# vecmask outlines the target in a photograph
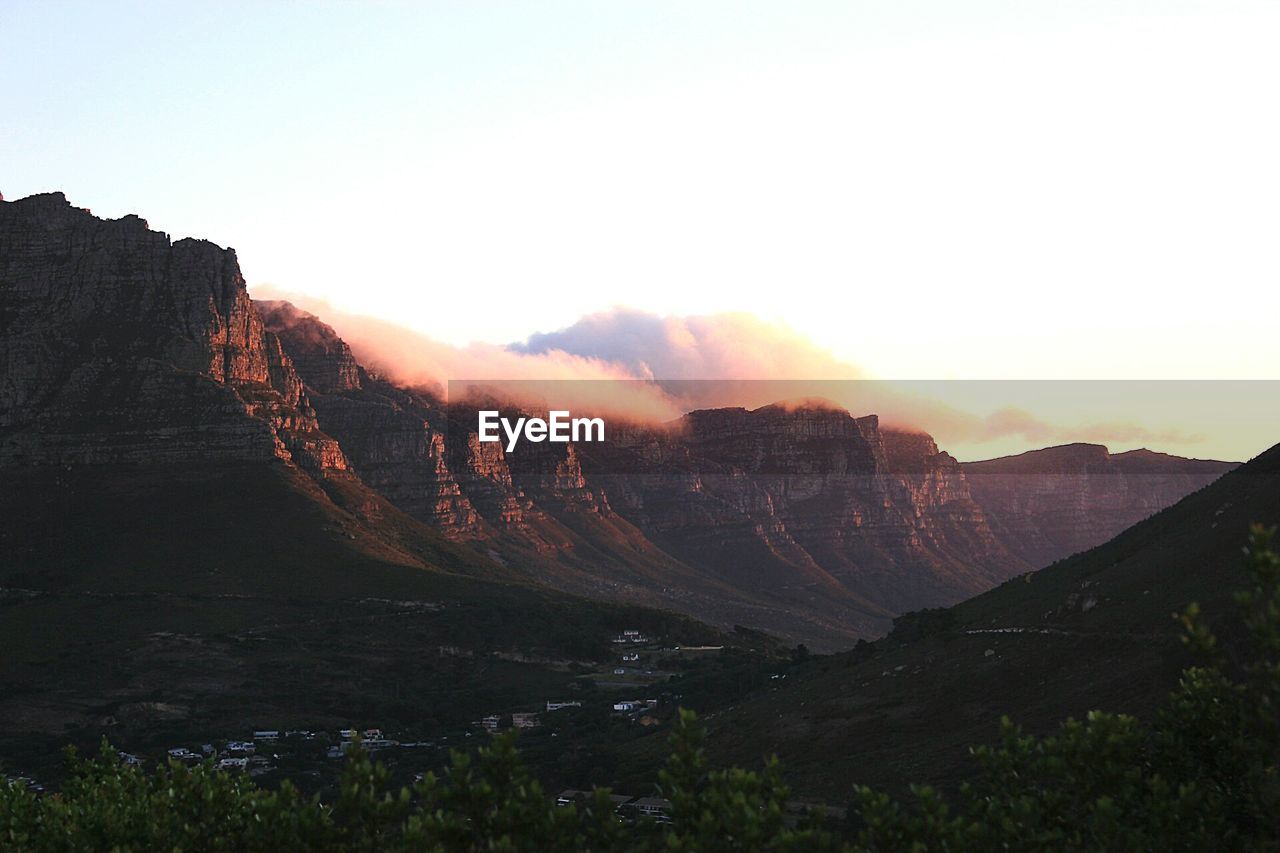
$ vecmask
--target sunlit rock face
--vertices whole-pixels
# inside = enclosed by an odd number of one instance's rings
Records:
[[[357,364],[347,344],[322,320],[285,302],[257,302],[257,307],[269,331],[280,338],[304,383],[307,395],[324,430],[337,438],[361,479],[403,510],[456,538],[467,538],[481,532],[481,516],[463,492],[449,467],[443,429],[445,412],[436,400],[428,395],[399,387],[370,375]]]
[[[1229,467],[1212,463],[1192,471],[1142,469],[1143,454],[1107,455],[1103,449],[1064,459],[1047,480],[990,473],[991,464],[961,465],[926,433],[884,429],[874,415],[859,417],[820,401],[755,409],[727,408],[691,412],[674,425],[611,424],[608,444],[523,444],[515,451],[477,439],[475,406],[447,405],[427,391],[399,388],[355,366],[348,347],[321,321],[284,304],[260,305],[269,332],[278,334],[300,372],[324,430],[338,437],[359,475],[403,509],[457,538],[526,545],[540,554],[570,558],[584,546],[607,546],[623,522],[671,558],[739,591],[771,597],[781,607],[860,608],[856,620],[953,602],[1029,569],[1104,540],[1126,524],[1166,505]],[[591,569],[607,580],[615,568],[603,561]],[[1104,479],[1119,470],[1132,476]]]
[[[0,462],[51,463],[175,462],[207,455],[260,460],[278,457],[318,472],[345,470],[346,462],[335,441],[319,432],[294,368],[275,337],[266,332],[248,297],[234,251],[196,240],[172,241],[135,216],[105,221],[69,204],[62,194],[54,192],[0,205]]]
[[[547,512],[608,512],[607,501],[585,483],[576,449],[570,445],[529,445],[509,455],[500,443],[479,442],[473,409],[451,410],[430,391],[400,387],[367,372],[356,363],[347,344],[322,320],[285,302],[257,302],[257,306],[270,333],[278,335],[301,376],[323,429],[338,438],[360,477],[401,509],[458,539],[472,539],[513,534],[542,553],[571,548],[568,533],[558,530]]]
[[[688,560],[716,567],[727,580],[766,588],[811,586],[815,591],[833,586],[892,610],[938,604],[990,586],[1025,566],[999,545],[969,493],[958,464],[928,437],[882,431],[876,416],[856,417],[832,406],[776,406],[751,411],[735,408],[691,412],[674,431],[624,434],[597,467],[613,508],[636,523],[668,551]],[[589,461],[595,453],[583,447]],[[632,459],[619,458],[630,449]]]
[[[327,394],[356,392],[362,389],[361,370],[346,342],[342,340],[332,328],[310,313],[302,311],[288,302],[255,300],[254,305],[266,328],[286,341],[288,350],[298,374],[312,391]]]
[[[1127,528],[1205,486],[1233,468],[1236,463],[1189,459],[1143,450],[1112,454],[1102,445],[1072,444],[986,461],[963,464],[973,494],[987,512],[1000,538],[1024,560],[1036,568],[1105,542]]]

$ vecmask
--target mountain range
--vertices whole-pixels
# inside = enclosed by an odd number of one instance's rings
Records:
[[[198,472],[246,471],[284,481],[326,521],[323,532],[347,537],[345,547],[396,564],[682,612],[726,630],[737,624],[826,649],[883,633],[898,613],[957,602],[1017,575],[1091,547],[1218,478],[1234,465],[1139,451],[1113,455],[1099,445],[1068,445],[985,462],[959,463],[927,434],[884,428],[874,414],[858,416],[822,402],[690,411],[675,423],[620,426],[606,446],[530,444],[516,452],[477,440],[474,405],[392,382],[357,362],[349,346],[324,321],[285,302],[253,302],[233,251],[202,240],[172,240],[135,216],[103,221],[54,192],[0,205],[0,471],[13,478],[92,478],[120,487],[165,475],[198,514]],[[44,579],[64,571],[56,548],[31,537],[63,535],[63,526],[28,505],[8,573]]]

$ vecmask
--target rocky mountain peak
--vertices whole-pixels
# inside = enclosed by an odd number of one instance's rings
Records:
[[[288,338],[290,351],[295,367],[307,385],[322,393],[337,393],[360,390],[361,386],[361,371],[347,343],[330,327],[314,315],[300,309],[286,301],[268,301],[258,300],[254,302],[267,330]]]
[[[203,240],[171,240],[135,215],[106,221],[70,204],[62,193],[48,193],[0,204],[0,428],[4,434],[0,457],[57,463],[176,460],[222,454],[242,458],[281,457],[318,470],[341,469],[345,464],[335,444],[321,434],[307,409],[295,368],[253,309],[234,251]]]

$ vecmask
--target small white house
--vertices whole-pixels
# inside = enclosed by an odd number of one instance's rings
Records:
[[[581,707],[581,701],[552,701],[548,700],[546,703],[546,710],[549,712],[571,707]]]

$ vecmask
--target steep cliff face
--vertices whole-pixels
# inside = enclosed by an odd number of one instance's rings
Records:
[[[0,204],[0,463],[42,464],[181,461],[209,456],[258,460],[280,457],[317,472],[342,471],[347,466],[337,443],[319,431],[292,364],[273,335],[266,333],[247,295],[234,252],[200,240],[173,241],[134,215],[107,222],[71,205],[56,192]]]
[[[672,486],[669,467],[658,465],[659,479],[642,486],[634,477],[588,476],[582,446],[528,442],[510,454],[501,443],[478,441],[475,402],[448,404],[426,392],[398,387],[359,368],[348,370],[349,350],[331,329],[313,316],[282,303],[258,303],[268,332],[277,335],[298,368],[321,428],[338,438],[356,473],[400,509],[514,567],[533,580],[577,593],[655,603],[693,613],[721,624],[751,624],[825,644],[838,638],[876,632],[891,614],[881,606],[859,600],[821,570],[787,536],[776,519],[770,522],[776,534],[759,556],[768,563],[774,583],[747,581],[732,555],[744,539],[750,551],[760,537],[739,534],[743,524],[752,529],[760,524],[716,495],[709,502],[703,485],[692,480]],[[694,539],[701,537],[701,562],[691,563],[664,551],[655,533],[674,525]],[[664,453],[676,453],[693,464],[704,465],[687,446],[662,439]],[[777,566],[777,549],[791,548],[796,563]],[[619,514],[612,506],[614,487],[631,508]],[[492,400],[483,407],[496,407],[512,418],[519,413]],[[651,509],[650,528],[642,529],[635,519]],[[825,589],[815,598],[814,579],[814,575]],[[645,431],[646,439],[665,434]]]
[[[337,438],[361,479],[399,508],[454,538],[468,538],[481,533],[480,517],[449,469],[444,436],[439,426],[444,414],[438,403],[427,395],[398,387],[366,373],[356,362],[349,347],[332,329],[314,316],[285,302],[260,301],[255,304],[268,331],[282,342],[305,386],[306,392],[323,430]]]
[[[364,370],[355,361],[347,344],[318,318],[285,302],[262,301],[255,303],[269,333],[279,336],[297,369],[322,429],[337,437],[360,477],[401,509],[457,539],[504,539],[529,546],[542,554],[569,551],[575,547],[574,536],[554,517],[567,513],[608,514],[607,499],[585,482],[575,447],[563,445],[531,445],[518,454],[508,455],[500,443],[483,443],[478,440],[474,407],[450,407],[427,391],[399,387]]]
[[[974,496],[986,510],[1002,544],[1035,568],[1104,543],[1125,529],[1203,487],[1235,467],[1235,463],[1189,459],[1143,450],[1112,454],[1102,445],[1072,444],[962,465]]]
[[[476,403],[447,405],[428,394],[398,388],[361,370],[331,328],[290,306],[263,306],[267,330],[280,336],[303,378],[323,429],[337,436],[362,477],[404,510],[457,538],[470,539],[517,563],[542,582],[593,594],[618,594],[622,588],[671,591],[670,564],[661,571],[633,575],[619,569],[621,554],[642,552],[650,563],[674,558],[683,591],[720,585],[733,592],[705,611],[723,620],[742,620],[747,601],[769,600],[771,607],[860,633],[874,632],[893,613],[954,602],[1029,569],[1108,538],[1112,533],[1212,479],[1224,466],[1141,453],[1110,456],[1101,448],[1049,450],[1029,460],[962,466],[925,433],[882,429],[876,416],[856,417],[821,400],[749,410],[730,408],[693,412],[663,427],[614,424],[607,445],[529,444],[510,454],[500,443],[480,443],[476,434]],[[539,556],[540,562],[520,558],[522,548]]]
[[[916,532],[932,551],[952,559],[983,567],[990,576],[1001,580],[1027,567],[993,534],[986,511],[974,494],[961,464],[948,453],[939,450],[933,438],[927,434],[885,430],[881,432],[887,467],[896,482],[906,490],[905,503],[912,508]]]
[[[1024,567],[996,541],[968,490],[958,464],[928,437],[882,432],[875,416],[856,418],[834,406],[768,406],[752,411],[739,408],[692,412],[673,428],[656,434],[638,430],[623,435],[608,452],[586,451],[600,473],[587,466],[588,480],[603,481],[613,507],[680,559],[709,567],[731,582],[779,594],[830,595],[833,590],[893,611],[942,603],[989,586]]]

